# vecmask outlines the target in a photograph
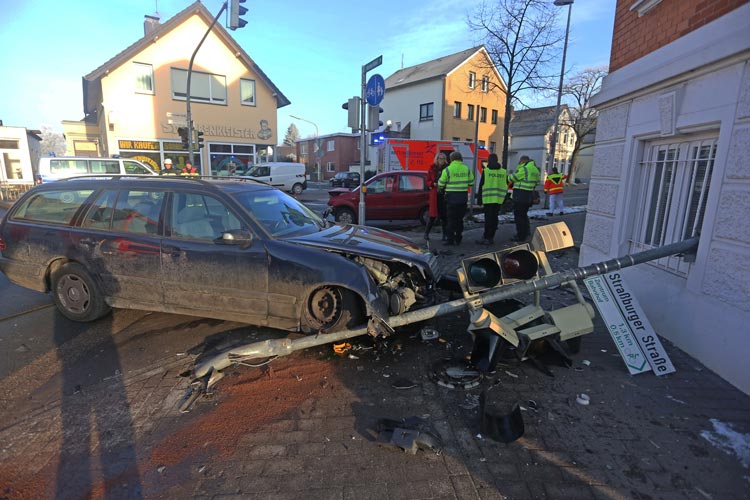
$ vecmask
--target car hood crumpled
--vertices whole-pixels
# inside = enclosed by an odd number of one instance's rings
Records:
[[[420,248],[412,241],[397,234],[387,231],[368,226],[352,225],[337,225],[319,232],[287,239],[287,241],[332,251],[340,251],[378,259],[393,260],[417,266],[423,270],[428,269],[433,280],[437,278],[434,255]]]

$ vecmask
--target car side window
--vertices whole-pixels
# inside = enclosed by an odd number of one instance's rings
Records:
[[[119,160],[90,160],[90,166],[92,174],[120,174],[119,164]]]
[[[374,194],[386,192],[390,192],[394,191],[395,183],[394,175],[387,175],[379,178],[371,182],[367,186],[367,193]]]
[[[86,216],[82,222],[81,227],[88,229],[96,229],[109,230],[111,225],[112,218],[114,211],[114,207],[117,196],[117,191],[109,190],[101,193],[91,206]]]
[[[421,176],[413,175],[403,175],[403,173],[400,177],[399,187],[399,191],[404,192],[408,192],[425,191],[425,178]]]
[[[115,206],[112,227],[113,231],[128,233],[148,235],[158,235],[158,225],[161,209],[163,193],[137,190],[119,190]]]
[[[124,160],[123,163],[124,169],[127,174],[140,175],[146,175],[150,172],[141,165],[133,161]]]
[[[193,193],[178,193],[174,195],[172,207],[172,218],[171,233],[174,238],[203,240],[210,241],[220,238],[223,232],[242,228],[241,222],[228,208],[223,202],[212,197]]]
[[[65,224],[69,224],[76,213],[93,192],[93,190],[56,190],[39,192],[25,200],[18,208],[14,210],[12,217],[14,219]]]

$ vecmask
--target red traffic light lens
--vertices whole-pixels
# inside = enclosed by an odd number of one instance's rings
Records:
[[[529,250],[517,250],[506,254],[501,257],[501,264],[503,273],[505,278],[512,279],[525,280],[530,279],[536,275],[538,271],[538,262],[535,256]]]

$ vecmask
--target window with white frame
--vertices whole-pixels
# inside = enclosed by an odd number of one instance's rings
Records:
[[[133,66],[135,77],[135,91],[138,93],[143,93],[154,94],[154,89],[153,66],[149,64],[133,62]]]
[[[240,79],[240,100],[242,105],[255,106],[256,103],[255,98],[255,81],[248,79]]]
[[[482,83],[482,89],[481,87],[482,92],[488,92],[489,83],[489,79],[488,76],[483,76]]]
[[[433,115],[434,103],[430,103],[420,104],[420,122],[425,121],[429,121],[433,120]]]
[[[700,234],[710,186],[718,140],[716,136],[707,136],[681,142],[654,141],[645,145],[643,159],[640,164],[638,195],[632,238],[632,247],[635,252],[680,241]],[[680,257],[673,256],[657,260],[654,264],[680,275],[687,275],[690,264]]]
[[[467,107],[467,120],[472,121],[474,120],[474,105],[470,104]]]
[[[468,87],[473,89],[475,87],[476,77],[476,73],[474,72],[469,72],[469,78]]]
[[[497,145],[495,141],[491,141],[490,144],[490,151],[491,153],[495,153],[496,151]]]
[[[300,143],[300,154],[302,155],[306,155],[308,151],[307,143]]]
[[[193,71],[191,78],[191,101],[195,101],[218,104],[227,104],[226,78],[224,75],[220,75]],[[177,100],[185,100],[187,93],[187,70],[175,68],[171,68],[172,97]]]
[[[335,172],[335,163],[333,162],[327,162],[327,172]]]
[[[454,106],[453,117],[456,118],[461,118],[461,111],[462,103],[458,101],[454,101]]]
[[[327,143],[327,151],[330,152],[334,151],[335,149],[335,141],[333,140],[328,140]]]

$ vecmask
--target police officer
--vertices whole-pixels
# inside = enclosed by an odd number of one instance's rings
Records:
[[[484,206],[484,214],[485,218],[484,227],[483,238],[476,241],[477,244],[484,245],[492,245],[498,224],[498,217],[500,208],[505,199],[508,187],[507,180],[507,171],[499,164],[497,154],[493,153],[488,156],[488,162],[483,171],[477,195],[477,203]]]
[[[522,242],[527,240],[530,235],[530,224],[528,216],[528,212],[533,202],[533,193],[537,185],[540,181],[541,175],[533,160],[524,155],[520,157],[518,166],[514,173],[507,177],[513,184],[513,195],[512,195],[514,215],[516,227],[516,234],[511,240],[515,242]]]
[[[450,154],[450,164],[443,171],[438,182],[438,188],[445,191],[445,197],[447,217],[447,238],[444,245],[459,245],[462,239],[463,227],[463,218],[466,210],[468,199],[468,191],[474,182],[474,175],[470,168],[464,164],[462,156],[457,150]]]

